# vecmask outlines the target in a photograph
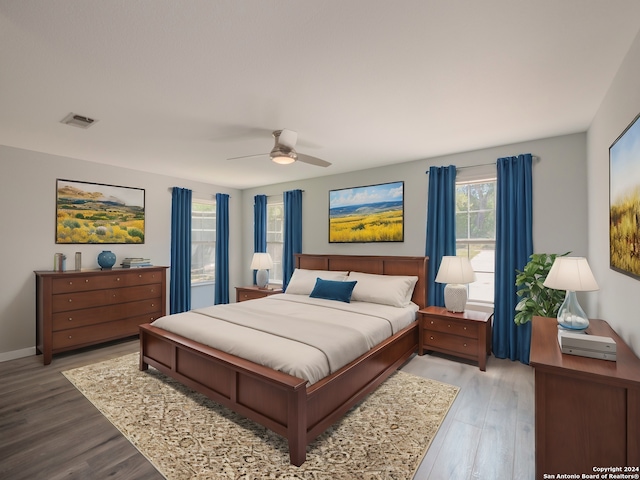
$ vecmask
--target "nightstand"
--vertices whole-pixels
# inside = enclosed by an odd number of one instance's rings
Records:
[[[486,360],[491,351],[491,321],[494,314],[470,310],[459,313],[448,312],[444,307],[430,306],[419,311],[419,355],[423,355],[425,351],[435,351],[477,361],[481,371],[486,371]]]
[[[262,298],[275,294],[283,293],[283,290],[281,288],[269,287],[262,289],[254,285],[252,286],[236,287],[236,302],[238,302],[255,299]]]

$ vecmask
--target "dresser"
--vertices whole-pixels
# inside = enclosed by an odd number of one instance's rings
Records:
[[[284,291],[280,288],[262,289],[254,285],[254,286],[235,287],[236,289],[236,302],[240,302],[254,299],[263,298],[275,294],[281,293]]]
[[[430,306],[419,310],[419,355],[423,355],[425,351],[435,351],[476,361],[481,371],[486,371],[486,360],[491,351],[491,320],[493,314],[477,311],[469,310],[459,313],[448,312],[444,307]]]
[[[166,267],[143,267],[145,268],[56,272],[48,271],[36,271],[36,345],[38,353],[43,354],[44,365],[51,363],[52,355],[62,352],[138,334],[138,326],[143,323],[148,323],[166,314]]]
[[[640,360],[608,324],[604,320],[591,319],[587,334],[610,337],[616,341],[617,362],[565,354],[561,352],[557,339],[557,322],[556,318],[533,317],[530,357],[530,364],[535,368],[535,459],[537,479],[552,478],[544,475],[570,474],[577,475],[593,475],[595,467],[621,468],[618,472],[636,475],[640,466]],[[637,470],[624,470],[633,466]]]

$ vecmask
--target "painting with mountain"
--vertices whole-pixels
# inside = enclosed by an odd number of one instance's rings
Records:
[[[335,190],[329,191],[329,243],[397,242],[404,242],[404,182],[389,183]]]
[[[131,243],[140,244],[144,243],[145,221],[145,189],[58,179],[56,187],[56,243],[81,244],[93,243],[108,244]]]

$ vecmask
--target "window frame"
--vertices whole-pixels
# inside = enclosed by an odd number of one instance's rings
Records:
[[[211,265],[213,265],[213,272],[207,276],[207,279],[199,281],[194,281],[193,259],[190,268],[190,287],[215,284],[215,271],[216,227],[215,228],[216,223],[217,207],[215,199],[208,199],[192,198],[191,227],[192,238],[191,241],[191,260],[193,258],[194,252],[197,246],[205,245],[212,245],[213,256]],[[205,232],[214,231],[213,241],[206,241],[194,240],[194,213],[196,213],[193,206],[197,204],[213,206],[213,216],[208,218],[212,218],[214,226],[213,229],[199,229],[196,231]],[[203,276],[205,273],[205,267],[203,264]],[[204,215],[199,218],[205,218]],[[211,212],[203,212],[207,214]]]
[[[279,285],[283,285],[283,280],[282,257],[284,246],[284,195],[273,195],[267,197],[267,252],[271,255],[274,265],[269,271],[269,284]],[[270,231],[270,209],[277,206],[281,207],[281,212],[280,229]],[[279,235],[282,240],[280,241],[273,240],[269,242],[270,233],[277,237]]]
[[[470,238],[471,230],[467,225],[467,238],[459,238],[456,230],[456,255],[462,255],[469,256],[469,250],[475,245],[492,245],[493,249],[494,261],[491,269],[483,270],[478,270],[477,266],[473,266],[478,278],[471,284],[467,285],[467,289],[469,296],[468,303],[491,307],[494,305],[494,299],[477,298],[471,297],[476,283],[476,289],[479,285],[478,282],[485,282],[491,284],[491,290],[495,291],[495,249],[496,239],[495,224],[496,206],[494,197],[494,204],[493,208],[494,216],[494,227],[493,238]],[[497,198],[497,173],[493,165],[493,170],[483,171],[485,172],[468,175],[457,175],[455,184],[456,188],[456,216],[459,212],[457,202],[458,186],[463,185],[467,185],[489,183],[495,183],[494,194]],[[467,203],[467,221],[469,222],[471,217],[470,213],[475,212],[480,212],[480,210],[469,210],[469,203]]]

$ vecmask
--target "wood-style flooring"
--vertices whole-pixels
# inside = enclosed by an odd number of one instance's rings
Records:
[[[154,480],[164,478],[119,432],[60,372],[137,351],[138,340],[130,340],[67,354],[56,355],[50,365],[43,366],[41,356],[33,356],[0,363],[0,479],[23,480],[91,479]],[[517,362],[489,358],[486,372],[482,372],[474,365],[436,355],[414,356],[402,369],[408,372],[459,386],[461,390],[415,476],[415,480],[498,479],[518,479],[529,480],[534,478],[534,410],[533,369]]]

